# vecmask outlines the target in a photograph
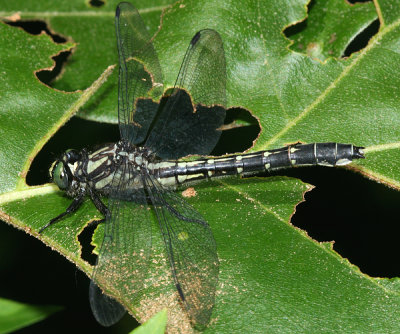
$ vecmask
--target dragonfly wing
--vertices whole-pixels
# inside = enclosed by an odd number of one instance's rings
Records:
[[[174,89],[177,90],[181,88],[189,91],[195,104],[200,104],[208,106],[216,104],[222,106],[226,106],[226,65],[224,49],[221,37],[217,31],[210,29],[204,29],[196,33],[192,39],[188,47],[177,78]]]
[[[163,90],[162,81],[162,73],[158,58],[151,39],[141,18],[136,8],[127,2],[123,2],[118,5],[116,12],[115,21],[119,61],[118,110],[119,123],[121,138],[136,144],[143,142],[148,133],[151,124],[157,112],[158,104],[154,103],[150,98],[144,98],[150,95],[161,95]]]
[[[215,146],[221,134],[219,127],[223,124],[225,117],[226,95],[226,71],[225,56],[221,37],[216,31],[209,29],[199,31],[190,43],[185,56],[174,88],[166,103],[157,116],[157,121],[152,129],[145,145],[153,150],[161,159],[176,159],[192,154],[206,155],[210,153]]]
[[[125,161],[117,168],[112,181],[112,190],[108,204],[110,215],[106,217],[104,237],[92,278],[93,284],[101,287],[105,294],[112,294],[117,300],[123,300],[132,305],[145,286],[152,243],[152,235],[151,214],[143,187],[138,186],[138,182],[142,182],[142,177]],[[113,321],[119,321],[118,316],[122,311],[115,305],[116,301],[110,302],[110,297],[103,295],[92,286],[90,290],[90,299],[93,313],[99,317],[99,322],[110,323],[109,317]],[[116,316],[105,314],[111,310]]]
[[[175,285],[185,308],[191,320],[195,325],[206,326],[209,322],[214,304],[216,288],[218,282],[219,264],[214,237],[209,226],[202,216],[185,201],[175,193],[164,188],[152,176],[146,176],[146,187],[154,207],[166,249]]]

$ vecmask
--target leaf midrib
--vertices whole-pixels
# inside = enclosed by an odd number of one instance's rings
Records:
[[[101,11],[85,10],[86,11],[79,10],[76,11],[72,11],[68,12],[62,11],[39,11],[35,12],[27,11],[26,12],[20,11],[0,11],[0,17],[10,17],[18,13],[21,17],[21,19],[32,18],[38,18],[42,19],[44,18],[67,17],[115,17],[115,11]],[[138,10],[140,14],[141,14],[161,11],[168,6],[156,6],[154,7],[150,7]]]

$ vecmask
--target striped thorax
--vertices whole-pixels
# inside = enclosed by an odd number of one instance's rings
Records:
[[[68,196],[73,197],[89,191],[94,191],[104,195],[109,195],[112,188],[112,182],[115,177],[122,177],[115,174],[121,164],[126,164],[127,168],[125,171],[129,174],[131,187],[144,187],[139,177],[140,173],[147,170],[148,160],[148,151],[141,147],[134,146],[126,142],[120,141],[121,142],[111,144],[104,146],[89,154],[84,150],[79,152],[74,150],[69,150],[63,154],[63,156],[54,163],[51,169],[51,175],[53,180],[61,190],[65,190]],[[137,182],[134,181],[137,176]]]

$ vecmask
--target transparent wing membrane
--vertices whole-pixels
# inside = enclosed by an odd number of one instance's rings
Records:
[[[170,108],[162,110],[146,144],[159,158],[173,160],[190,155],[206,155],[210,153],[215,146],[221,134],[219,127],[223,124],[225,117],[225,109],[219,106],[207,107],[198,104],[194,110],[193,108],[189,94],[182,90],[178,90],[176,94],[171,96],[167,102],[167,105],[173,103],[173,109]]]
[[[223,124],[225,117],[226,95],[226,70],[224,50],[220,35],[214,30],[206,29],[200,31],[195,35],[190,43],[185,56],[173,91],[164,106],[159,112],[157,120],[145,144],[158,156],[164,159],[177,159],[192,154],[206,155],[210,153],[219,139],[221,132],[219,128]]]
[[[117,293],[124,298],[128,296],[132,303],[137,296],[142,291],[147,274],[152,242],[152,234],[151,215],[143,187],[138,188],[135,182],[140,182],[141,178],[137,171],[133,171],[127,161],[117,169],[112,182],[112,190],[108,204],[111,214],[106,220],[104,237],[92,279],[98,286],[107,286],[106,282],[113,282],[113,294]],[[103,310],[105,305],[102,295],[92,293],[91,298],[91,305],[94,314],[98,314],[106,323],[108,315]],[[111,303],[111,309],[115,313],[116,306]]]
[[[195,105],[200,104],[207,106],[211,106],[216,104],[222,106],[226,106],[226,70],[225,57],[222,40],[219,34],[215,30],[209,29],[205,29],[196,33],[192,39],[188,47],[175,84],[175,89],[183,88],[190,92]]]
[[[194,323],[201,326],[206,326],[209,322],[215,299],[215,293],[218,280],[219,262],[216,250],[216,244],[211,229],[202,216],[174,192],[164,189],[156,180],[149,176],[146,180],[146,186],[155,210],[166,249],[174,282],[187,312]]]
[[[124,2],[119,4],[117,8],[115,21],[119,59],[119,81],[118,112],[121,138],[129,141],[134,144],[142,143],[148,132],[151,123],[157,111],[157,104],[151,103],[151,99],[146,102],[137,105],[137,99],[147,97],[151,94],[157,96],[161,96],[163,90],[162,81],[162,73],[158,58],[148,32],[137,10],[129,3]]]

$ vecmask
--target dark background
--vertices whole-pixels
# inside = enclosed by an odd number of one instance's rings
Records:
[[[335,241],[334,248],[341,255],[360,268],[362,272],[374,277],[400,277],[400,267],[397,263],[399,227],[397,215],[400,193],[345,169],[316,167],[288,170],[268,175],[285,175],[298,178],[315,186],[314,190],[306,194],[306,200],[297,207],[292,223],[308,232],[311,237],[319,241]],[[19,333],[42,333],[85,332],[93,330],[99,333],[125,333],[132,329],[136,323],[130,316],[126,316],[119,324],[107,329],[98,325],[91,314],[88,299],[88,278],[71,263],[36,239],[6,224],[0,224],[0,275],[1,279],[0,296],[25,303],[63,305],[65,310],[57,313],[44,321],[19,331]],[[118,126],[87,121],[74,117],[46,145],[34,161],[27,177],[28,185],[34,185],[49,182],[48,171],[52,161],[66,149],[71,148],[79,149],[119,140]],[[213,153],[218,154],[240,152],[250,147],[259,130],[256,124],[250,127],[226,131]],[[380,27],[377,20],[355,39],[347,49],[344,56],[348,56],[352,53],[364,47]],[[48,85],[68,60],[68,52],[55,58],[58,66],[52,71],[42,71],[37,76]],[[36,34],[43,30],[50,34],[44,22],[18,22],[11,25],[21,27],[31,33]],[[228,122],[237,117],[252,119],[245,110],[236,109],[229,112]],[[64,42],[60,36],[52,36],[56,42]],[[297,31],[292,26],[287,34]],[[305,26],[300,23],[298,30]]]

